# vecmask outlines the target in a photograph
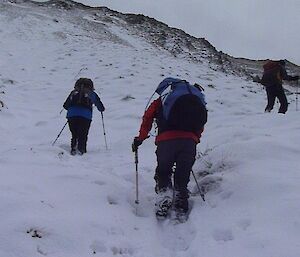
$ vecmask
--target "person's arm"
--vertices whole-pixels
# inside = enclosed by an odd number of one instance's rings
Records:
[[[92,101],[100,112],[104,112],[105,110],[105,108],[102,102],[101,101],[99,96],[94,92],[92,92],[91,95],[91,99]]]
[[[149,107],[145,112],[143,116],[142,124],[141,124],[139,132],[138,139],[142,141],[146,139],[148,136],[148,134],[150,131],[151,130],[153,121],[159,109],[160,107],[161,109],[161,99],[159,98],[155,100],[154,100]]]
[[[65,101],[63,105],[63,108],[67,110],[68,110],[68,109],[70,106],[71,102],[71,98],[72,92],[71,92]]]
[[[155,100],[154,100],[149,107],[145,112],[143,116],[142,124],[141,124],[139,132],[139,135],[134,138],[132,145],[132,151],[135,152],[136,152],[138,148],[143,142],[147,137],[148,139],[148,134],[150,131],[151,130],[153,121],[158,111],[161,106],[161,99],[159,98]]]
[[[282,79],[288,81],[294,81],[299,79],[299,76],[292,76],[288,75],[286,69],[283,67],[281,67],[280,74]]]

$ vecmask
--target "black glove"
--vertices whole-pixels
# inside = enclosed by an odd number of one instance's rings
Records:
[[[299,80],[299,75],[295,76],[294,75],[294,80]]]
[[[137,151],[138,147],[142,144],[143,140],[141,140],[137,137],[135,137],[132,144],[132,151],[135,152]]]

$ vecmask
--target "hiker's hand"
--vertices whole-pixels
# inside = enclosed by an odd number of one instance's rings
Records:
[[[299,75],[295,76],[294,75],[294,80],[299,80]]]
[[[137,137],[135,137],[132,144],[132,151],[135,152],[136,152],[138,148],[142,143],[144,141],[141,140]]]

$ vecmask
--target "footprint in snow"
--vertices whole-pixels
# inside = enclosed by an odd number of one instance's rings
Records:
[[[59,147],[60,148],[68,152],[70,151],[70,146],[66,144],[60,144]]]
[[[160,242],[163,242],[163,247],[174,251],[187,251],[192,243],[196,236],[196,231],[192,224],[188,221],[184,223],[175,225],[171,222],[167,222],[169,221],[167,219],[164,223],[159,225],[158,236]]]
[[[95,241],[90,245],[90,249],[91,249],[93,254],[102,253],[103,253],[107,252],[107,248],[103,242],[101,241]]]
[[[58,154],[59,159],[63,159],[65,155],[66,154],[62,151],[61,150]]]
[[[36,123],[35,126],[39,127],[40,126],[46,125],[48,123],[45,121],[40,121]]]
[[[38,244],[37,249],[37,251],[40,255],[47,256],[47,252],[45,250],[41,249],[41,248]]]
[[[244,231],[248,229],[248,228],[251,224],[252,223],[250,219],[243,219],[238,222],[238,226],[243,230],[244,230]]]
[[[93,183],[98,185],[101,186],[105,185],[107,183],[103,181],[101,181],[97,180],[99,181],[94,181]]]
[[[232,241],[234,239],[232,231],[229,229],[218,229],[214,230],[214,231],[212,235],[215,240],[220,242],[224,241],[222,242]]]
[[[222,200],[226,200],[230,198],[232,196],[233,192],[231,191],[225,191],[227,192],[222,192],[220,196]]]
[[[144,218],[153,215],[152,211],[153,211],[154,204],[153,203],[153,197],[145,196],[141,197],[137,203],[135,198],[134,200],[132,193],[128,198],[127,200],[130,206],[131,206],[131,210],[132,212],[135,216]]]
[[[108,195],[107,198],[108,203],[111,205],[117,205],[119,201],[118,197],[114,195]]]
[[[129,246],[130,247],[117,247],[113,246],[115,247],[111,247],[111,252],[112,250],[113,255],[118,255],[125,256],[134,255],[134,250],[133,248]]]
[[[123,230],[119,227],[110,227],[107,231],[107,235],[113,235],[111,236],[119,235],[123,236],[125,235]]]
[[[206,192],[216,191],[220,189],[221,183],[223,179],[223,178],[219,176],[210,175],[205,177],[199,182],[199,184],[204,194],[208,193]]]

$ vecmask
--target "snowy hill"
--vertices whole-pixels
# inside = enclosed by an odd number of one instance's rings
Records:
[[[300,127],[299,112],[295,111],[295,95],[289,95],[290,109],[286,115],[263,113],[266,101],[264,90],[258,85],[235,75],[223,72],[217,62],[212,61],[213,48],[199,42],[202,52],[186,48],[174,55],[172,51],[174,44],[168,40],[162,46],[155,43],[155,35],[150,39],[147,32],[143,37],[136,22],[129,26],[130,20],[143,16],[127,16],[102,8],[95,9],[60,1],[38,4],[27,1],[2,1],[0,7],[0,98],[5,105],[0,112],[0,172],[1,176],[0,187],[0,257],[32,257],[36,256],[69,257],[97,256],[172,257],[296,257],[300,254],[300,215],[299,198],[300,192],[299,155]],[[153,176],[156,163],[154,137],[149,138],[140,148],[139,156],[140,204],[135,206],[135,172],[134,159],[130,149],[131,140],[137,133],[145,106],[158,83],[167,76],[179,77],[204,85],[208,104],[209,120],[198,148],[199,154],[193,170],[206,193],[206,202],[202,201],[197,191],[195,181],[190,181],[191,200],[193,207],[188,223],[176,225],[167,223],[157,224],[153,210],[155,193]],[[95,110],[89,137],[87,155],[73,157],[69,155],[70,133],[66,127],[55,146],[50,146],[67,120],[60,112],[64,101],[77,78],[85,76],[94,80],[95,87],[107,109],[104,113],[104,118],[109,150],[105,149],[100,113]],[[198,53],[197,60],[189,59]]]

